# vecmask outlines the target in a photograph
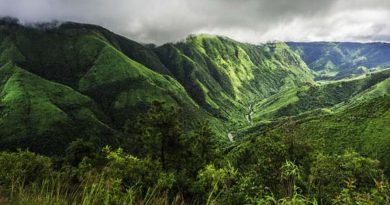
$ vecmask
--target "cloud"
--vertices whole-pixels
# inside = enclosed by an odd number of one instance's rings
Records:
[[[390,32],[390,1],[384,0],[251,0],[114,0],[0,0],[0,15],[8,15],[16,17],[25,22],[50,21],[52,20],[69,21],[98,24],[137,41],[158,43],[162,43],[181,39],[192,33],[207,33],[223,35],[242,41],[255,43],[273,40],[294,41],[366,41],[389,40]]]

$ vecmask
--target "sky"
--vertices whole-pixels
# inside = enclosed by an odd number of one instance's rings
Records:
[[[390,0],[0,0],[0,16],[12,16],[18,18],[23,22],[70,21],[97,24],[134,40],[146,43],[162,44],[168,42],[173,42],[183,39],[190,34],[206,33],[226,36],[239,41],[254,43],[260,43],[277,40],[284,41],[390,41]]]

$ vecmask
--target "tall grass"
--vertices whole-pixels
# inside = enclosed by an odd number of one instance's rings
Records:
[[[39,182],[35,182],[28,185],[21,181],[15,180],[12,185],[8,190],[2,188],[0,195],[0,203],[8,205],[114,205],[173,205],[196,204],[194,203],[185,203],[183,196],[180,193],[173,197],[169,197],[168,191],[160,190],[158,186],[147,189],[146,193],[143,195],[141,190],[135,187],[126,188],[122,186],[119,180],[107,179],[103,176],[89,176],[81,184],[69,184],[69,182],[60,177],[53,177],[49,179],[45,179]]]

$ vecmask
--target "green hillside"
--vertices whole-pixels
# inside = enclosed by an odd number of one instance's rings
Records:
[[[388,150],[390,115],[390,91],[389,87],[390,79],[390,73],[387,69],[386,71],[378,72],[364,78],[353,80],[344,80],[321,85],[307,86],[292,89],[272,96],[254,106],[254,120],[255,124],[241,130],[239,134],[243,141],[246,142],[245,136],[272,133],[276,133],[276,135],[285,135],[286,133],[295,133],[304,139],[313,140],[322,140],[324,143],[324,150],[329,153],[334,153],[339,154],[349,149],[355,150],[364,155],[373,158],[379,159],[386,173],[389,174],[390,168],[390,154]]]
[[[390,170],[390,153],[388,152],[389,142],[389,132],[390,114],[389,110],[390,106],[390,99],[388,94],[365,101],[361,102],[358,106],[354,106],[331,114],[317,114],[292,118],[296,123],[292,128],[291,132],[295,131],[300,133],[303,137],[311,139],[323,139],[325,142],[325,148],[328,153],[341,153],[347,149],[353,149],[358,151],[364,155],[379,159],[382,163],[387,174]],[[271,128],[278,132],[283,123]]]
[[[379,72],[377,72],[359,79],[351,80],[343,80],[331,82],[324,84],[307,85],[290,89],[276,94],[256,103],[254,107],[254,120],[261,120],[274,119],[279,117],[292,116],[298,115],[305,112],[320,109],[337,109],[333,106],[337,106],[339,110],[346,107],[364,102],[373,98],[385,95],[389,95],[388,88],[388,82],[390,78],[390,70]]]
[[[224,37],[205,35],[199,35],[197,36],[189,36],[185,41],[174,44],[170,43],[157,48],[156,51],[162,61],[171,72],[176,79],[185,87],[187,91],[195,101],[207,110],[214,115],[232,120],[237,120],[244,119],[243,112],[246,112],[248,106],[259,99],[263,99],[271,95],[284,90],[301,85],[313,83],[311,72],[297,54],[291,51],[287,45],[281,42],[265,44],[260,46],[242,43]]]
[[[370,43],[335,42],[312,42],[308,43],[292,42],[288,42],[287,44],[302,57],[303,61],[307,64],[309,68],[315,71],[317,79],[341,79],[347,77],[351,77],[390,67],[390,44],[378,42]]]
[[[9,69],[14,68],[41,80],[42,82],[31,81],[31,77],[24,77],[11,82],[19,82],[26,86],[30,84],[41,87],[31,89],[40,91],[31,94],[32,98],[38,98],[34,108],[49,111],[45,113],[37,111],[37,115],[28,116],[37,124],[25,122],[26,126],[20,127],[23,123],[23,118],[12,117],[12,121],[5,117],[1,117],[5,127],[22,128],[15,132],[11,129],[7,129],[1,138],[5,143],[3,148],[28,147],[32,150],[42,151],[46,153],[63,152],[69,142],[77,138],[88,139],[92,137],[104,144],[113,144],[108,139],[115,141],[108,133],[114,133],[121,130],[126,120],[133,120],[141,113],[145,112],[154,100],[165,101],[167,106],[175,105],[182,108],[184,117],[197,119],[214,121],[214,118],[201,109],[188,95],[183,87],[175,79],[162,73],[167,72],[154,53],[147,48],[139,44],[118,36],[100,27],[80,24],[67,23],[57,27],[45,29],[41,28],[24,27],[19,25],[0,25],[0,66]],[[57,97],[58,93],[50,93],[51,90],[56,90],[55,86],[61,86],[70,89],[72,96],[77,94],[84,97],[82,99],[72,98],[73,102],[68,102],[68,97],[59,101],[63,104],[71,103],[73,110],[85,110],[84,107],[91,109],[93,104],[106,123],[102,123],[94,118],[86,118],[84,123],[77,118],[70,120],[76,125],[72,129],[61,126],[61,123],[68,123],[70,117],[59,111],[55,112],[37,102],[46,100],[48,104],[53,103],[57,105],[53,100],[39,99],[44,97],[39,93],[46,93],[49,99]],[[22,105],[16,106],[2,102],[4,105],[3,112],[8,113],[10,109],[20,114],[25,113],[22,107],[29,107],[29,100],[22,95],[18,99]],[[94,129],[84,132],[72,131],[86,123],[107,129]],[[58,147],[47,147],[42,144],[52,138],[50,142]],[[8,78],[4,75],[1,87],[5,87]],[[17,139],[28,139],[34,143],[23,143]],[[84,98],[89,100],[89,105],[84,104]],[[37,132],[29,131],[32,125]],[[67,136],[68,140],[62,140],[63,136]],[[216,123],[217,128],[224,125]]]
[[[1,105],[0,132],[0,149],[10,149],[18,147],[28,147],[33,151],[43,152],[47,154],[54,154],[58,151],[63,150],[72,141],[78,138],[86,138],[99,144],[112,144],[117,142],[116,135],[116,131],[110,127],[109,120],[105,114],[100,111],[97,104],[87,96],[80,93],[67,86],[48,81],[40,77],[30,73],[16,66],[12,63],[7,63],[0,68],[1,83],[0,90]]]

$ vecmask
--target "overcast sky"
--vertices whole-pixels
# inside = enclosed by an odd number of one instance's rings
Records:
[[[241,41],[256,43],[273,40],[292,41],[390,41],[390,0],[0,0],[0,16],[14,16],[25,22],[48,21],[54,20],[65,21],[74,21],[101,25],[115,32],[134,40],[159,44],[182,39],[190,34],[205,33],[223,35]]]

